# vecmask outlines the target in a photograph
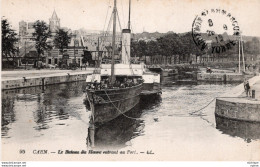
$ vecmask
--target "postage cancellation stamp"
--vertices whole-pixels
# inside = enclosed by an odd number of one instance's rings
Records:
[[[198,15],[196,17],[193,22],[192,27],[192,36],[195,44],[199,47],[201,51],[205,50],[210,50],[211,53],[222,53],[230,49],[235,45],[236,45],[237,41],[240,36],[240,28],[238,22],[235,17],[229,12],[223,9],[218,9],[212,8],[214,9],[204,10]],[[233,36],[233,38],[232,39],[228,36]]]

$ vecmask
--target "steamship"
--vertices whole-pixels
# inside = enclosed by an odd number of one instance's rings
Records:
[[[116,0],[114,0],[113,17],[113,25],[112,48],[112,57],[111,64],[100,64],[99,69],[94,70],[93,74],[88,76],[86,80],[87,84],[93,84],[86,91],[86,98],[89,104],[92,115],[92,119],[93,123],[98,123],[102,124],[111,120],[112,120],[120,115],[125,115],[127,118],[126,112],[130,110],[139,103],[140,99],[140,95],[143,90],[143,86],[146,90],[153,89],[154,85],[158,85],[160,82],[160,75],[155,73],[147,72],[144,63],[132,64],[130,60],[130,47],[131,41],[130,18],[130,9],[131,1],[129,1],[129,13],[128,28],[122,30],[122,42],[121,59],[119,63],[115,61],[115,52],[116,20],[117,13]],[[123,84],[128,81],[129,79],[132,83],[127,86],[121,86],[120,83]],[[101,85],[107,82],[104,87]]]

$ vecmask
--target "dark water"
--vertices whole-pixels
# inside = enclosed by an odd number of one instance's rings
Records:
[[[121,116],[110,122],[101,126],[95,126],[89,123],[90,113],[85,106],[84,82],[72,83],[48,86],[43,90],[39,87],[20,89],[16,90],[2,91],[2,116],[1,133],[3,149],[15,148],[35,149],[41,148],[55,151],[58,149],[70,149],[74,150],[81,149],[133,149],[141,151],[152,150],[158,155],[163,155],[165,152],[176,155],[168,158],[179,160],[193,159],[195,160],[216,158],[216,155],[228,160],[243,157],[247,160],[256,156],[249,153],[259,146],[259,141],[260,137],[259,130],[260,124],[242,123],[215,117],[214,113],[215,101],[203,110],[199,110],[212,101],[216,97],[231,89],[237,85],[223,84],[175,85],[163,86],[163,92],[161,96],[143,98],[139,104],[125,115],[138,119],[131,119]],[[238,151],[242,153],[235,157],[234,154]],[[208,154],[209,151],[215,154]],[[225,150],[224,155],[221,150]]]

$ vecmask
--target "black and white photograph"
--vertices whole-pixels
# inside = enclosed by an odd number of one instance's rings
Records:
[[[259,166],[260,154],[260,0],[93,0],[1,0],[1,140],[1,166],[19,165],[25,167],[27,161],[169,161],[232,162],[244,162],[244,166]]]

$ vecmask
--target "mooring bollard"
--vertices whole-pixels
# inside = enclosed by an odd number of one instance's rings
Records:
[[[252,90],[252,98],[255,98],[255,90]]]
[[[44,81],[45,83],[45,78],[42,78],[42,84],[43,88],[45,84]]]

